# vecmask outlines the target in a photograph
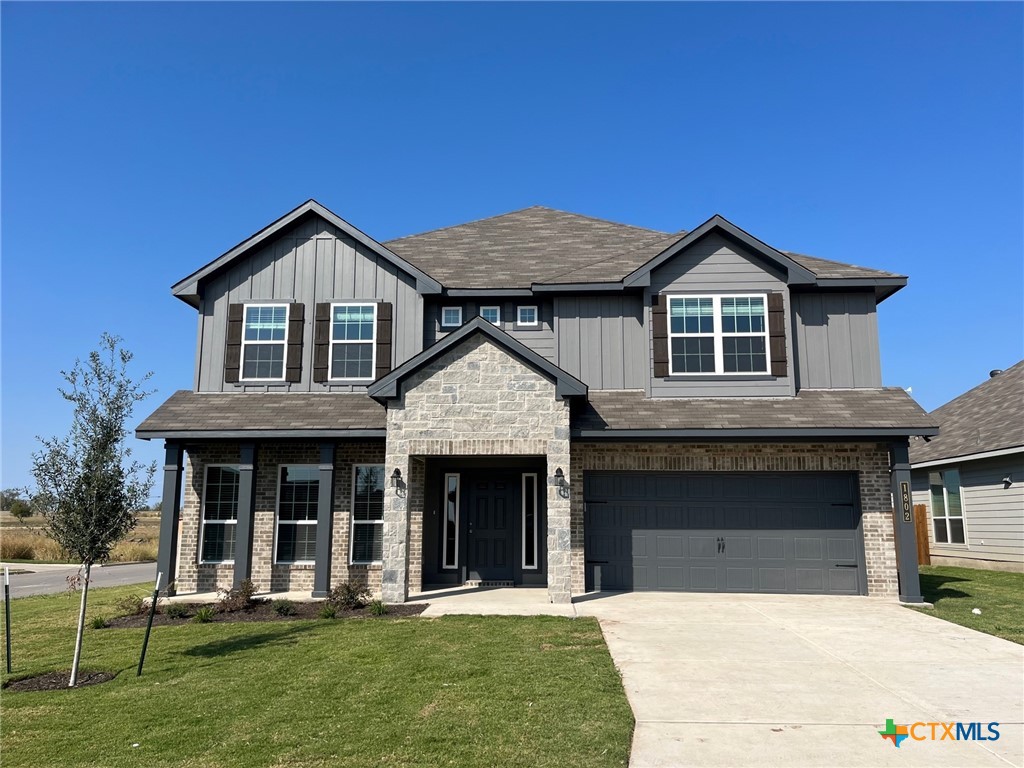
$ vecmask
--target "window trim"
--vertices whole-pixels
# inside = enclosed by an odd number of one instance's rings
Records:
[[[207,522],[205,517],[206,503],[206,494],[208,482],[208,472],[210,468],[228,468],[240,470],[240,464],[220,463],[204,465],[203,482],[199,516],[200,526],[197,559],[198,565],[233,565],[235,560],[203,560],[205,533]],[[234,520],[210,521],[216,525],[237,525],[237,518],[238,512],[236,499],[236,516]],[[236,553],[237,549],[237,535],[236,537]]]
[[[520,327],[538,327],[540,324],[540,314],[538,305],[520,305],[517,307],[516,318],[516,325]],[[528,309],[534,310],[534,322],[524,322],[522,319],[522,311]]]
[[[440,326],[443,328],[457,328],[463,325],[463,306],[442,306],[440,314]],[[458,321],[455,323],[450,323],[446,322],[445,313],[450,310],[458,312]]]
[[[768,324],[768,293],[747,293],[732,293],[670,294],[666,295],[668,357],[669,377],[741,377],[758,376],[771,377],[771,357],[770,334]],[[722,330],[722,315],[721,306],[723,298],[761,298],[764,306],[764,332],[741,333],[735,332],[727,333]],[[712,299],[713,329],[711,333],[684,333],[672,331],[672,303],[673,299]],[[759,337],[763,337],[765,350],[765,369],[758,371],[724,371],[724,338]],[[672,341],[677,338],[709,338],[713,338],[715,371],[707,372],[675,371]]]
[[[484,318],[486,322],[491,322],[491,324],[497,327],[501,327],[502,323],[502,310],[501,305],[482,305],[479,309],[479,315],[482,319],[485,311],[492,309],[497,312],[497,319],[494,321],[488,321]]]
[[[539,534],[540,523],[539,504],[539,473],[523,473],[521,483],[522,487],[521,522],[522,539],[521,552],[521,566],[523,570],[534,571],[540,571]],[[533,535],[533,543],[534,565],[527,565],[526,560],[527,549],[526,522],[527,478],[533,478],[533,512],[534,516]]]
[[[950,467],[946,469],[929,473],[929,490],[928,494],[929,508],[932,519],[932,529],[930,533],[931,540],[936,546],[969,549],[969,536],[964,498],[962,478],[959,467]],[[956,472],[958,481],[958,492],[961,514],[957,516],[949,516],[949,490],[945,475],[951,471]],[[942,515],[936,516],[932,488],[931,475],[939,474],[942,490],[943,506]],[[950,522],[951,519],[960,520],[963,528],[963,542],[952,542]],[[937,520],[944,521],[947,539],[944,543],[937,540],[934,533],[934,525]]]
[[[447,491],[449,478],[455,478],[456,482],[455,493],[455,535],[453,564],[448,566],[448,538],[446,532],[442,527],[442,547],[441,570],[458,570],[459,566],[461,489],[461,477],[459,472],[449,472],[444,474],[443,487],[444,516],[442,520],[442,525],[447,524],[447,506],[448,502]]]
[[[287,374],[288,345],[289,341],[288,336],[291,304],[287,302],[269,301],[251,301],[242,303],[243,308],[240,356],[239,363],[239,383],[266,382],[286,382]],[[285,330],[284,339],[280,341],[246,341],[246,329],[248,309],[256,307],[285,308]],[[280,345],[282,349],[281,377],[244,377],[246,347],[255,345]]]
[[[355,529],[357,525],[379,525],[381,529],[382,544],[383,548],[383,535],[384,511],[382,508],[382,518],[378,521],[357,521],[355,517],[356,475],[359,467],[380,467],[382,471],[384,493],[386,494],[387,484],[386,475],[383,471],[385,467],[385,463],[357,463],[352,465],[350,501],[348,561],[350,565],[382,565],[384,560],[362,561],[354,560]]]
[[[319,484],[320,480],[318,472],[320,466],[316,464],[278,464],[277,469],[277,490],[274,514],[274,532],[272,546],[272,565],[294,565],[307,566],[316,564],[315,558],[311,560],[296,560],[290,561],[278,559],[277,546],[279,542],[279,531],[281,523],[280,514],[281,490],[283,471],[288,468],[300,468],[317,470],[318,502],[320,490]],[[317,525],[319,515],[312,520],[292,521],[285,521],[285,525]]]
[[[377,362],[377,326],[378,302],[370,301],[347,300],[330,302],[330,315],[328,321],[328,374],[327,383],[373,382],[376,378],[375,373]],[[333,339],[334,308],[339,306],[367,306],[372,307],[373,317],[372,323],[373,335],[370,340],[337,340]],[[348,343],[369,344],[371,348],[371,356],[370,377],[359,377],[337,378],[333,377],[333,354],[334,344]]]

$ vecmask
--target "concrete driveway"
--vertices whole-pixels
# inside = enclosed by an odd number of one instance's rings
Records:
[[[1022,766],[1024,757],[1024,647],[913,611],[890,601],[867,598],[800,596],[714,595],[631,593],[581,598],[575,605],[578,614],[598,617],[637,720],[630,765],[634,768],[707,766]],[[904,740],[899,749],[878,734],[889,717],[898,725],[935,722],[980,722],[984,734],[990,721],[997,721],[1000,738],[994,741]],[[924,737],[931,729],[922,725],[914,733]]]

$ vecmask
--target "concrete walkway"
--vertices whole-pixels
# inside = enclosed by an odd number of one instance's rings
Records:
[[[913,611],[892,601],[845,597],[633,593],[584,596],[570,606],[551,606],[544,591],[520,588],[426,593],[421,598],[432,603],[423,616],[461,613],[586,615],[598,618],[636,718],[631,763],[632,768],[700,766],[1024,766],[1024,647]],[[905,740],[899,749],[878,734],[890,717],[898,725],[937,722],[989,723],[998,721],[998,741]],[[915,730],[919,737],[930,733],[926,725]]]

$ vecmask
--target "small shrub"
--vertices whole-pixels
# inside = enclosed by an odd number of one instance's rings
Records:
[[[203,606],[197,610],[191,621],[197,623],[208,623],[212,621],[216,612],[214,608],[210,606]]]
[[[33,512],[32,508],[29,503],[21,499],[16,499],[10,506],[9,513],[20,521],[32,516]]]
[[[120,613],[119,615],[129,616],[141,614],[145,612],[147,607],[141,596],[134,594],[130,594],[118,599],[115,603],[115,607]]]
[[[106,619],[102,616],[94,616],[91,622],[91,626],[93,630],[103,629],[107,627],[107,623]]]
[[[285,599],[278,599],[273,601],[272,608],[275,613],[280,616],[291,616],[296,614],[297,610],[295,605],[292,601]]]
[[[384,616],[388,611],[388,605],[381,600],[373,600],[369,605],[371,614],[375,616]]]
[[[188,615],[188,606],[183,603],[169,603],[163,612],[169,617],[175,619],[184,618]]]
[[[252,581],[247,579],[242,581],[238,586],[231,589],[223,589],[218,590],[220,602],[220,608],[226,612],[233,612],[243,610],[250,608],[258,602],[254,598],[256,590]]]
[[[370,593],[367,587],[344,582],[333,588],[328,594],[327,602],[340,610],[355,610],[365,606],[370,597]]]
[[[334,619],[337,615],[337,610],[334,605],[325,602],[321,607],[319,613],[319,618],[324,619]]]

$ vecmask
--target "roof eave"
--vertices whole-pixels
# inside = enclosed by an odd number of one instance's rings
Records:
[[[144,440],[159,439],[171,440],[220,439],[273,439],[302,438],[386,438],[386,429],[367,428],[363,429],[244,429],[206,430],[143,429],[139,428],[135,433],[136,438]]]
[[[887,439],[901,437],[938,435],[938,429],[934,427],[874,427],[852,428],[830,427],[812,428],[801,427],[797,428],[730,428],[686,429],[586,429],[574,428],[571,432],[572,438],[600,440],[627,440],[694,439],[726,440],[777,439],[808,440],[825,438],[846,440]]]

